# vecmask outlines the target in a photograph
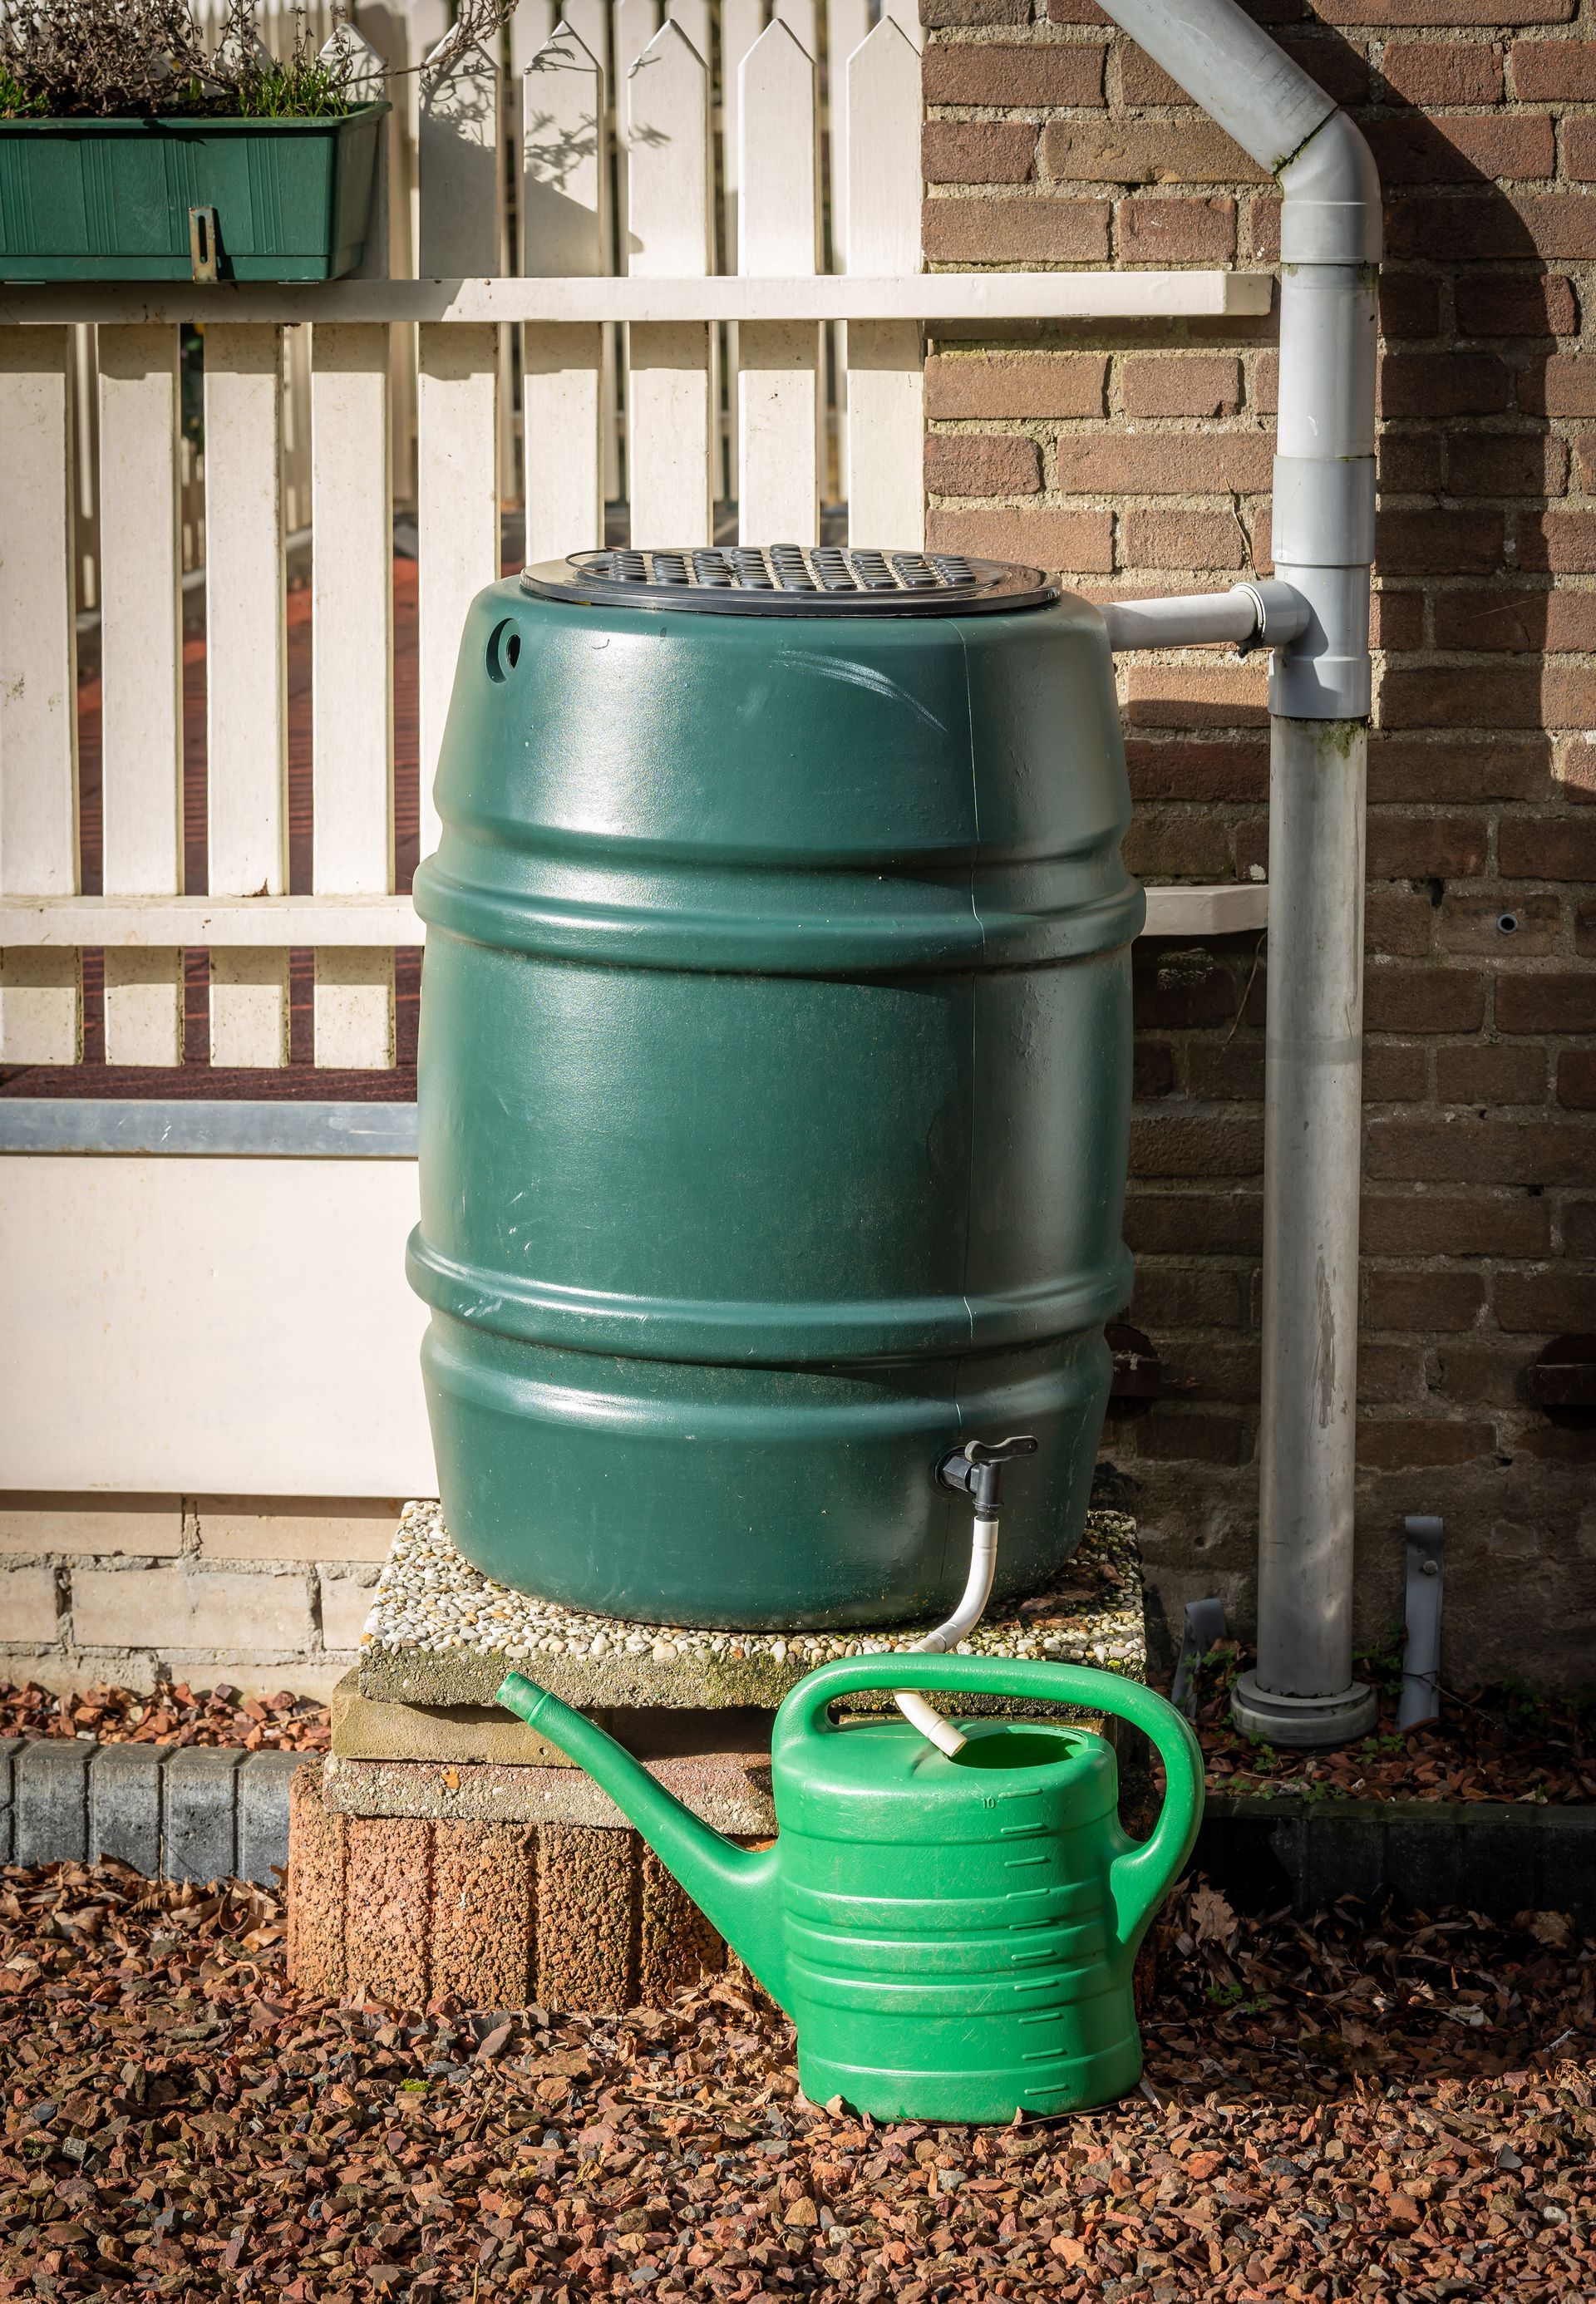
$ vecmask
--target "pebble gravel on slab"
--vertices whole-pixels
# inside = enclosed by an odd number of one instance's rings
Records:
[[[794,1632],[704,1630],[584,1614],[510,1589],[483,1576],[455,1551],[435,1502],[406,1504],[362,1636],[362,1651],[490,1654],[530,1669],[545,1656],[599,1658],[616,1654],[666,1667],[693,1657],[736,1660],[768,1659],[799,1674],[835,1657],[908,1651],[936,1621],[865,1635],[822,1631]],[[1082,1545],[1067,1564],[1060,1589],[985,1618],[957,1654],[1065,1660],[1139,1674],[1143,1662],[1142,1596],[1135,1522],[1125,1513],[1091,1513]]]
[[[229,1883],[181,1886],[78,1865],[0,1874],[0,2299],[128,2300],[577,2304],[598,2299],[816,2299],[816,2304],[1264,2304],[1583,2303],[1596,2292],[1596,1949],[1550,1912],[1496,1929],[1461,1911],[1406,1919],[1345,1903],[1319,1922],[1244,1921],[1204,1883],[1182,1889],[1162,1923],[1142,2089],[1105,2110],[997,2129],[873,2124],[799,2096],[787,2023],[729,1977],[660,2011],[598,2019],[539,2009],[421,2012],[310,1998],[286,1979],[280,1910],[269,1895]]]

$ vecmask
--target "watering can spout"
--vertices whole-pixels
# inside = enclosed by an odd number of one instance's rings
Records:
[[[774,1847],[753,1852],[741,1848],[697,1817],[612,1737],[574,1709],[520,1673],[512,1673],[498,1689],[496,1700],[561,1749],[609,1794],[681,1885],[780,2005],[787,2007],[785,1950]]]

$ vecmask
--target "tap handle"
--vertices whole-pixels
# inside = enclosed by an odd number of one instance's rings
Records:
[[[998,1517],[1003,1466],[1013,1460],[1038,1453],[1040,1443],[1033,1435],[1015,1435],[990,1444],[974,1438],[947,1453],[938,1463],[938,1484],[950,1490],[971,1495],[978,1519],[989,1520]]]

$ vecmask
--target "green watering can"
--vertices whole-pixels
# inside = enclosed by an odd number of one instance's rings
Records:
[[[564,1750],[606,1790],[797,2026],[800,2084],[817,2103],[837,2097],[879,2120],[985,2122],[1087,2108],[1123,2096],[1140,2078],[1142,2050],[1133,2004],[1132,1964],[1153,1913],[1192,1849],[1203,1805],[1201,1749],[1185,1719],[1153,1691],[1108,1673],[1037,1662],[899,1653],[838,1661],[811,1673],[785,1698],[773,1723],[772,1773],[779,1838],[757,1852],[737,1846],[699,1820],[605,1732],[519,1673],[503,1682],[497,1699]],[[949,1758],[905,1721],[830,1722],[828,1707],[849,1694],[884,1687],[984,1693],[1035,1703],[1063,1702],[1119,1715],[1150,1736],[1166,1767],[1165,1802],[1150,1841],[1133,1844],[1118,1823],[1116,1759],[1104,1740],[1074,1725],[966,1720],[964,1749]]]

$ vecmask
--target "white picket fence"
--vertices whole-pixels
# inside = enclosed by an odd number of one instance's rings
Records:
[[[395,1063],[395,953],[423,940],[394,867],[394,506],[415,503],[421,853],[435,843],[430,788],[465,606],[499,572],[504,507],[519,496],[531,559],[603,542],[705,544],[729,504],[744,540],[818,540],[822,497],[843,488],[853,541],[913,546],[923,536],[921,369],[925,327],[1265,311],[1268,278],[1197,270],[924,275],[920,264],[920,59],[899,21],[866,21],[869,0],[781,0],[770,22],[760,0],[520,0],[505,60],[475,52],[432,80],[381,78],[443,36],[441,0],[363,15],[362,67],[395,101],[368,259],[353,280],[306,287],[0,286],[0,1063],[81,1064],[83,952],[103,953],[105,1061],[170,1069],[183,1060],[185,953],[208,953],[209,1063],[267,1075],[288,1061],[290,951],[314,953],[314,1063],[378,1074]],[[351,1495],[426,1492],[431,1475],[399,1244],[414,1203],[413,1136],[380,1128],[381,1106],[34,1102],[0,1098],[0,1488]],[[313,881],[289,887],[286,541],[309,530]],[[203,560],[206,890],[184,888],[183,576]],[[83,894],[78,818],[76,623],[87,606],[100,617],[102,889]],[[1159,891],[1165,932],[1262,924],[1259,890]],[[204,324],[204,528],[180,415],[180,332]]]

